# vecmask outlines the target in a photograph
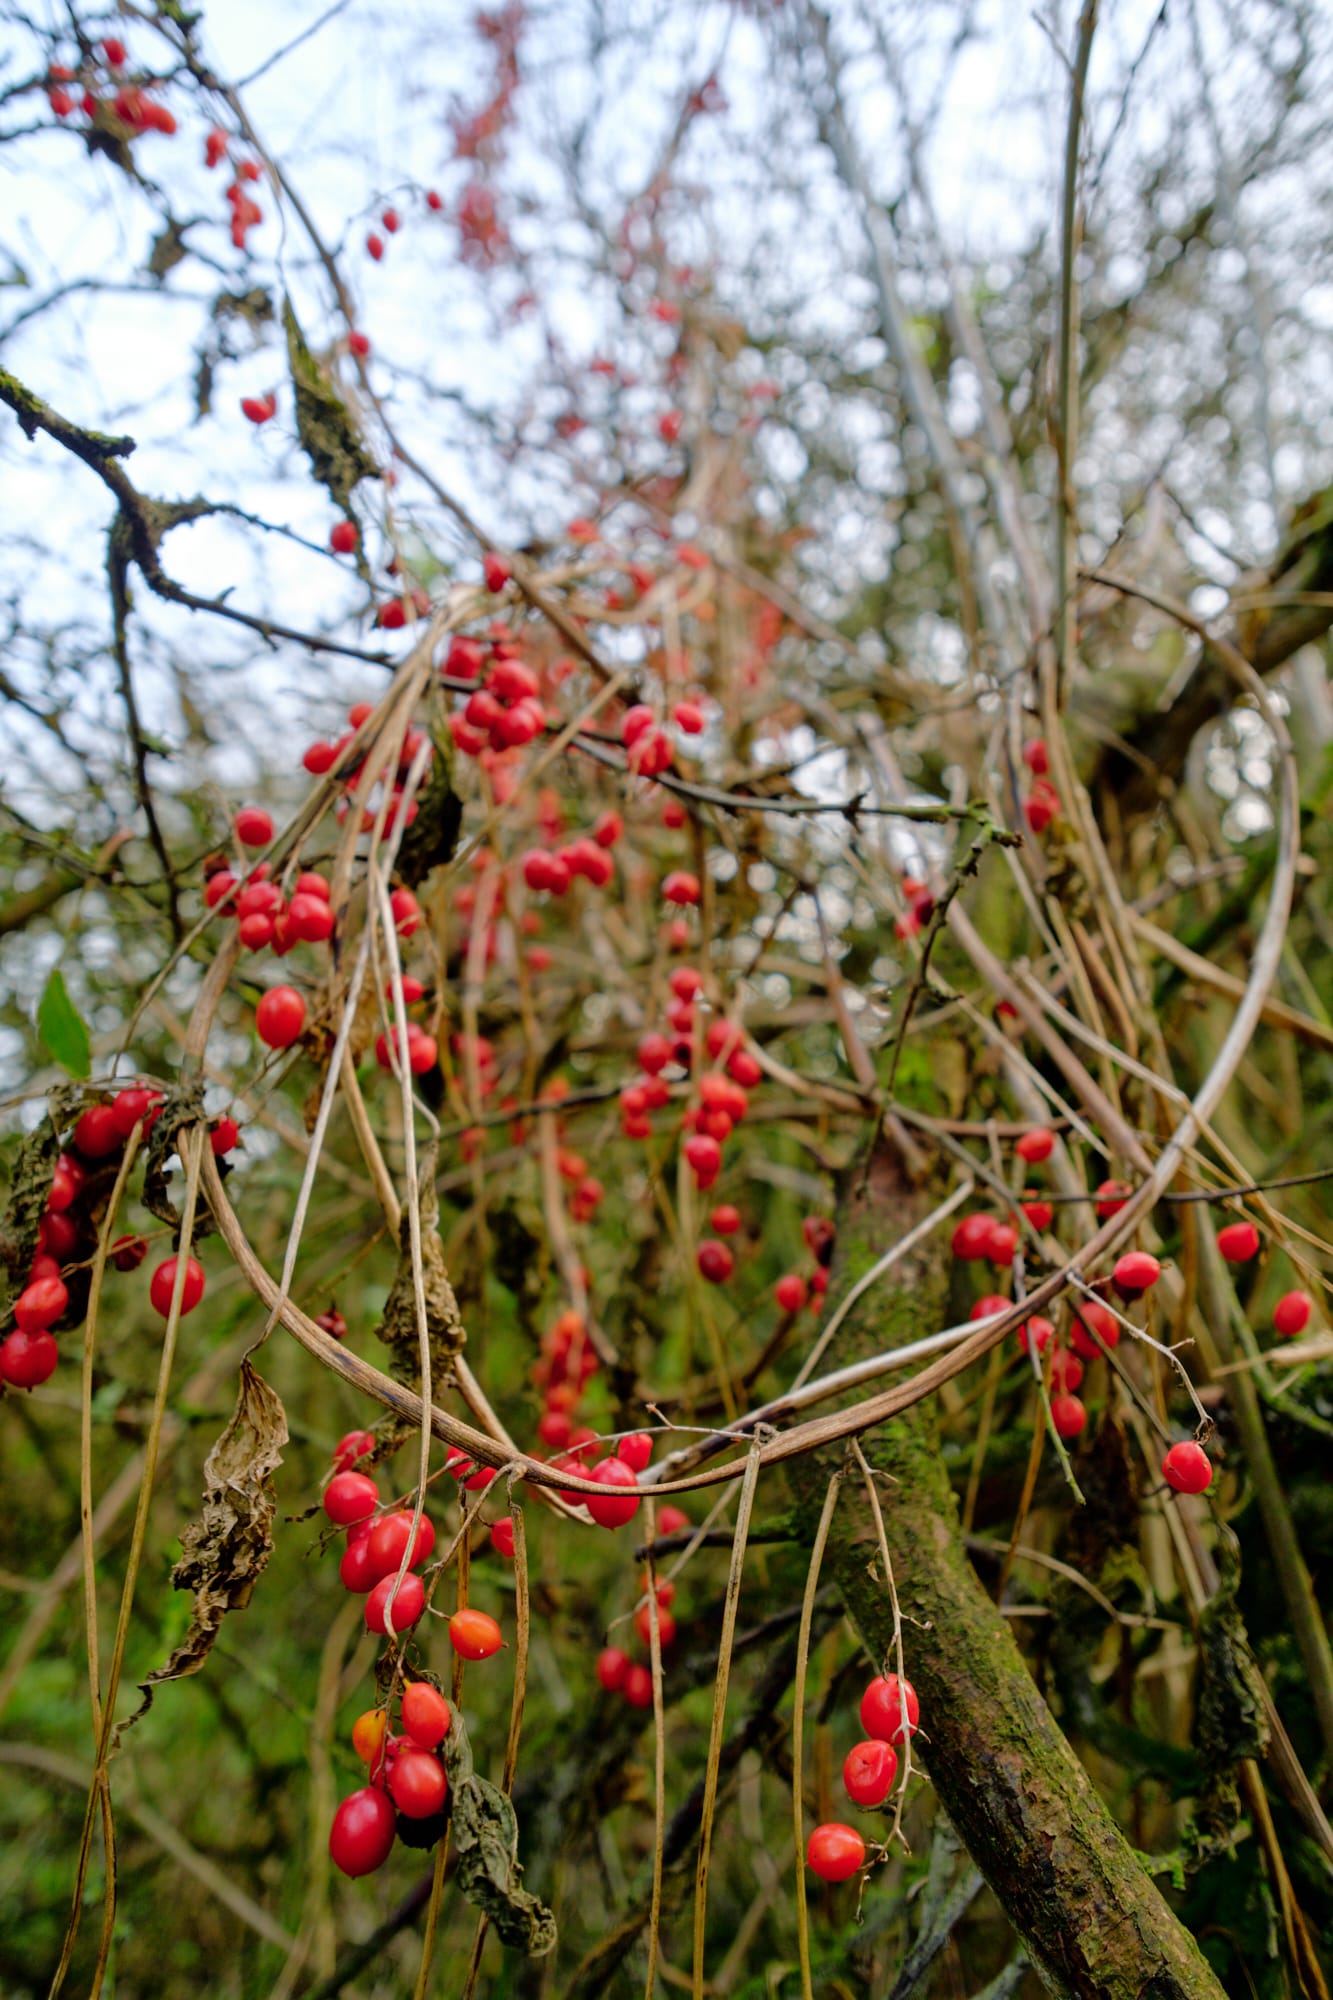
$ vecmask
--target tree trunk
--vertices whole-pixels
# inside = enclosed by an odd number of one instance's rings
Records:
[[[936,1442],[934,1412],[927,1402],[863,1439],[870,1465],[892,1476],[880,1486],[890,1556],[903,1615],[906,1668],[922,1703],[921,1732],[912,1745],[959,1835],[1024,1941],[1033,1964],[1053,1992],[1112,2000],[1222,2000],[1222,1988],[1199,1949],[1137,1860],[1043,1701],[1005,1622],[979,1584],[962,1544],[955,1500]],[[869,1291],[851,1314],[841,1337],[839,1361],[900,1344],[939,1323],[946,1281],[946,1249],[937,1234]],[[862,1482],[853,1474],[844,1482],[825,1559],[851,1616],[874,1659],[891,1664],[892,1609],[880,1575],[877,1540]],[[839,1260],[844,1286],[853,1283],[922,1210],[893,1153],[880,1148],[863,1188],[854,1177],[839,1211]],[[807,1533],[812,1537],[829,1472],[846,1464],[841,1445],[796,1464],[793,1474]]]

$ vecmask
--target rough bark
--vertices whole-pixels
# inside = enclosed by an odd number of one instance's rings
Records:
[[[961,1541],[956,1506],[927,1405],[869,1434],[862,1444],[870,1463],[895,1481],[881,1485],[885,1524],[904,1621],[905,1664],[922,1702],[922,1732],[913,1746],[955,1828],[1025,1943],[1033,1963],[1052,1992],[1106,2000],[1221,2000],[1222,1989],[1204,1957],[1145,1872],[1076,1758],[1036,1687],[1005,1622],[978,1583]],[[893,1617],[862,1484],[854,1475],[845,1484],[825,1559],[852,1618],[875,1659],[889,1662]],[[941,1244],[927,1244],[911,1263],[897,1267],[891,1281],[872,1287],[844,1329],[838,1360],[901,1343],[938,1321],[945,1281]],[[840,1214],[839,1256],[844,1284],[852,1283],[914,1219],[919,1202],[890,1153],[881,1149],[863,1189],[850,1188]],[[811,1535],[829,1472],[844,1463],[841,1446],[797,1465],[793,1476]]]

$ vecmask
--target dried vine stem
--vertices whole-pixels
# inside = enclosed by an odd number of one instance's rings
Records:
[[[740,1493],[731,1560],[724,1603],[708,1754],[705,1770],[694,1905],[692,2000],[703,2000],[707,1894],[713,1825],[734,1632],[742,1582],[747,1538],[761,1461],[759,1449],[753,1448],[747,1459]]]
[[[885,1586],[889,1595],[892,1612],[892,1639],[895,1656],[895,1665],[900,1691],[907,1687],[901,1614],[881,1506],[873,1472],[858,1441],[853,1438],[851,1448],[861,1473],[876,1530],[880,1559],[883,1565]],[[912,1730],[908,1721],[905,1693],[900,1692],[899,1716],[902,1746],[902,1763],[898,1781],[894,1817],[885,1848],[900,1838],[907,1847],[901,1828],[912,1771]]]
[[[203,1126],[193,1126],[180,1141],[186,1175],[175,1277],[164,1333],[156,1387],[143,1454],[143,1469],[99,1729],[97,1733],[94,1771],[79,1846],[71,1910],[58,1963],[49,1992],[49,2000],[56,2000],[64,1985],[80,1923],[97,1805],[109,1783],[108,1774],[115,1710],[148,1519],[188,1269],[187,1260],[200,1181],[202,1155],[207,1151]],[[105,1976],[106,1954],[102,1949],[89,1992],[89,2000],[98,2000]],[[114,1899],[114,1874],[108,1869],[107,1898]]]
[[[805,1871],[803,1813],[804,1705],[812,1623],[821,1566],[844,1475],[836,1471],[830,1477],[812,1548],[802,1604],[794,1680],[792,1755],[793,1765],[792,1796],[795,1861],[795,1900],[799,1959],[802,1985],[802,2000],[813,2000]]]

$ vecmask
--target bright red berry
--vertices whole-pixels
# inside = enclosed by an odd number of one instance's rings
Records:
[[[1276,1331],[1286,1337],[1292,1337],[1303,1331],[1310,1319],[1313,1307],[1311,1299],[1307,1293],[1297,1290],[1285,1294],[1275,1305],[1273,1318]]]
[[[513,1560],[515,1555],[515,1542],[513,1517],[503,1517],[492,1524],[489,1537],[493,1547],[499,1555],[508,1560]]]
[[[352,1469],[358,1460],[374,1451],[376,1441],[373,1432],[364,1429],[347,1432],[338,1442],[332,1455],[332,1461],[336,1471],[340,1472]]]
[[[865,1840],[856,1829],[843,1823],[824,1823],[814,1828],[807,1844],[807,1862],[812,1871],[824,1881],[832,1883],[844,1882],[864,1868],[866,1858]]]
[[[599,1484],[611,1489],[606,1495],[580,1495],[593,1521],[604,1528],[613,1529],[624,1525],[634,1517],[640,1506],[637,1479],[633,1469],[620,1458],[614,1456],[605,1460],[592,1471],[591,1478]]]
[[[141,1087],[133,1087],[119,1093],[112,1107],[117,1133],[122,1140],[128,1138],[135,1125],[142,1120],[146,1131],[151,1128],[162,1101],[161,1093]]]
[[[880,1806],[892,1790],[897,1774],[897,1755],[889,1743],[876,1739],[869,1739],[857,1745],[848,1753],[843,1766],[844,1785],[852,1802],[867,1809]]]
[[[684,871],[674,871],[666,877],[662,886],[662,895],[667,902],[680,906],[696,905],[700,901],[701,889],[697,875]]]
[[[419,1620],[425,1610],[425,1590],[421,1578],[410,1572],[398,1585],[396,1575],[385,1575],[375,1585],[365,1602],[365,1628],[372,1633],[388,1634],[388,1621],[391,1616],[395,1634],[399,1636],[411,1630]],[[391,1608],[388,1600],[393,1596]]]
[[[274,829],[271,816],[261,808],[244,807],[234,817],[233,828],[237,838],[243,846],[258,849],[269,845],[273,838]]]
[[[1148,1253],[1140,1251],[1130,1251],[1121,1256],[1115,1264],[1112,1276],[1117,1289],[1128,1298],[1136,1298],[1157,1283],[1161,1272],[1159,1260]]]
[[[16,1388],[29,1389],[40,1385],[50,1378],[59,1362],[57,1344],[49,1331],[41,1330],[29,1333],[17,1329],[0,1344],[0,1379]]]
[[[173,1256],[164,1260],[156,1268],[150,1281],[150,1300],[154,1309],[165,1318],[169,1314],[176,1277],[178,1258]],[[180,1310],[182,1316],[194,1310],[202,1298],[205,1287],[205,1275],[201,1264],[192,1257],[188,1257],[186,1263]]]
[[[356,523],[350,519],[344,519],[335,523],[330,532],[329,541],[330,548],[336,553],[343,554],[355,553],[359,537]]]
[[[334,1863],[346,1876],[357,1877],[374,1872],[387,1859],[395,1838],[395,1809],[384,1792],[369,1785],[353,1793],[339,1804],[330,1829],[329,1852]]]
[[[277,986],[264,993],[256,1010],[256,1028],[260,1038],[267,1046],[276,1049],[287,1048],[297,1041],[304,1028],[306,1011],[304,998],[298,990],[289,986]]]
[[[447,1699],[428,1682],[412,1682],[405,1687],[402,1698],[401,1715],[403,1730],[419,1748],[430,1751],[437,1748],[450,1729],[451,1713]]]
[[[409,1819],[427,1819],[439,1813],[443,1807],[447,1791],[445,1772],[438,1758],[425,1749],[409,1746],[399,1750],[393,1761],[389,1776],[389,1791],[398,1809]]]
[[[962,1261],[975,1261],[988,1256],[995,1219],[987,1214],[974,1213],[963,1217],[955,1226],[951,1238],[951,1248],[953,1256]]]
[[[859,1711],[861,1723],[868,1736],[887,1742],[902,1742],[904,1735],[904,1723],[907,1736],[914,1734],[919,1724],[919,1701],[910,1682],[900,1680],[896,1673],[885,1676],[878,1676],[869,1683],[861,1700]]]
[[[1015,1151],[1019,1158],[1030,1164],[1040,1163],[1050,1157],[1055,1145],[1055,1134],[1048,1129],[1038,1127],[1025,1132],[1016,1143]]]
[[[1080,1298],[1074,1305],[1069,1334],[1070,1345],[1085,1360],[1097,1359],[1103,1348],[1115,1348],[1120,1338],[1120,1326],[1112,1312],[1099,1302]]]
[[[408,1568],[415,1568],[428,1559],[434,1547],[436,1538],[435,1528],[429,1517],[423,1514],[419,1522],[414,1541],[411,1533],[413,1516],[411,1510],[398,1510],[386,1515],[376,1522],[370,1533],[370,1560],[375,1567],[377,1580],[397,1572],[411,1540],[412,1546]]]
[[[342,1470],[331,1479],[325,1489],[322,1504],[327,1518],[337,1526],[348,1527],[372,1517],[379,1503],[379,1492],[374,1480],[365,1474]]]
[[[1206,1490],[1212,1482],[1213,1469],[1205,1451],[1195,1441],[1185,1441],[1172,1446],[1166,1454],[1162,1464],[1163,1478],[1176,1491],[1188,1494],[1199,1494]]]
[[[68,1306],[70,1294],[59,1276],[46,1276],[29,1283],[19,1295],[14,1308],[15,1321],[19,1331],[29,1334],[45,1331],[62,1317]]]
[[[787,1273],[776,1282],[774,1297],[779,1307],[784,1313],[797,1313],[804,1307],[808,1299],[808,1286],[805,1278],[798,1273]]]
[[[1065,1393],[1051,1396],[1051,1419],[1056,1432],[1061,1439],[1068,1440],[1078,1436],[1086,1426],[1087,1412],[1084,1404],[1078,1396]]]
[[[616,1455],[636,1474],[646,1469],[651,1460],[653,1451],[653,1439],[648,1433],[634,1433],[621,1438],[616,1447]]]
[[[114,1106],[110,1104],[100,1104],[89,1107],[81,1114],[74,1127],[73,1144],[88,1159],[104,1158],[118,1151],[122,1143],[122,1136],[118,1128]]]
[[[621,1688],[625,1700],[632,1707],[646,1709],[652,1706],[653,1696],[652,1676],[648,1668],[636,1662],[629,1665],[625,1673]]]
[[[276,415],[277,401],[276,395],[271,392],[262,398],[246,397],[241,399],[240,406],[242,412],[251,423],[260,427]]]
[[[598,1654],[595,1671],[599,1683],[606,1692],[617,1692],[623,1687],[630,1664],[628,1655],[616,1647],[606,1647]]]
[[[1096,1215],[1099,1220],[1106,1220],[1123,1208],[1133,1191],[1127,1183],[1113,1179],[1102,1182],[1095,1191],[1094,1198]]]
[[[1251,1222],[1241,1221],[1227,1225],[1218,1231],[1216,1242],[1219,1252],[1228,1262],[1239,1263],[1248,1261],[1254,1257],[1259,1249],[1260,1239],[1258,1229]]]

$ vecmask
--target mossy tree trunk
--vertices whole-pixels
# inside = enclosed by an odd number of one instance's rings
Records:
[[[954,1496],[936,1441],[934,1410],[928,1402],[866,1436],[861,1445],[871,1466],[893,1479],[879,1482],[889,1549],[903,1617],[906,1667],[922,1705],[922,1735],[913,1746],[956,1830],[1021,1936],[1033,1963],[1052,1991],[1107,2000],[1221,2000],[1222,1989],[1208,1963],[1139,1862],[1070,1747],[1036,1686],[1005,1621],[980,1586],[963,1546]],[[839,1362],[901,1343],[940,1323],[948,1266],[938,1235],[866,1293],[840,1335]],[[825,1559],[850,1614],[874,1659],[891,1664],[892,1608],[879,1568],[878,1543],[862,1481],[851,1475],[844,1484]],[[854,1175],[839,1215],[842,1291],[920,1216],[921,1201],[889,1149],[881,1147],[862,1186]],[[798,1464],[794,1476],[808,1533],[813,1534],[829,1473],[846,1465],[840,1445]]]

